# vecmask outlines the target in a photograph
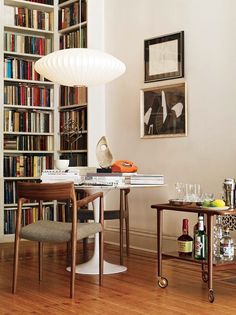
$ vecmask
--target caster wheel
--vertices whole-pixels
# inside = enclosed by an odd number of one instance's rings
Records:
[[[211,289],[210,288],[208,295],[209,302],[212,303],[214,302],[214,291]]]
[[[204,282],[208,282],[208,272],[204,271],[202,273],[202,279]]]
[[[166,288],[168,285],[168,280],[165,278],[160,277],[162,278],[158,279],[158,283],[157,281],[159,287],[162,288]]]

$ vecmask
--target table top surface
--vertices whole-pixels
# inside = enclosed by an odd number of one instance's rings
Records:
[[[158,210],[167,210],[183,212],[187,212],[200,213],[214,215],[236,215],[236,209],[218,210],[215,208],[214,207],[210,208],[206,208],[198,206],[195,204],[194,203],[189,205],[174,205],[167,203],[163,204],[159,204],[151,205],[151,208]]]

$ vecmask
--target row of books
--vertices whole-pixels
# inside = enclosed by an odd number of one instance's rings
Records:
[[[17,135],[5,135],[4,140],[4,149],[7,150],[13,150],[34,151],[52,151],[53,149],[53,137],[51,136],[43,136],[39,135],[35,136],[21,135],[15,136]]]
[[[19,155],[21,156],[11,155],[9,156],[5,155],[4,158],[4,177],[40,177],[41,174],[44,169],[51,169],[53,164],[53,157],[49,155],[45,156],[33,155]]]
[[[16,194],[17,188],[17,182],[19,181],[7,180],[5,181],[4,182],[4,204],[15,204],[18,202],[17,193]],[[29,180],[21,180],[21,182],[29,182]],[[38,180],[30,180],[30,182],[38,182]],[[30,201],[33,202],[37,202],[35,201]],[[28,202],[30,202],[29,200]]]
[[[86,48],[87,46],[87,29],[85,28],[81,28],[81,30],[76,30],[78,31],[68,33],[60,36],[60,43],[59,45],[60,49],[75,48]]]
[[[80,107],[73,110],[67,111],[61,111],[60,114],[60,132],[63,132],[65,128],[65,125],[68,121],[72,121],[74,125],[78,129],[87,130],[87,107],[82,108]]]
[[[39,37],[13,33],[9,32],[5,32],[4,35],[4,50],[8,52],[13,52],[29,54],[44,55],[46,55],[52,52],[53,43],[51,38]]]
[[[16,213],[15,209],[11,209],[7,210],[5,208],[4,213],[4,234],[14,234],[15,232],[16,217]],[[25,209],[23,209],[22,214],[22,225],[24,226],[37,221],[38,219],[38,208],[36,207],[28,207]],[[44,209],[45,219],[50,220],[54,220],[54,211],[53,207],[49,206],[45,206]]]
[[[85,87],[73,87],[61,86],[60,89],[60,106],[65,106],[81,104],[86,104],[87,102],[87,88]]]
[[[27,60],[18,58],[8,57],[4,59],[4,77],[7,78],[19,79],[28,80],[32,80],[43,81],[44,79],[40,74],[35,71],[35,63],[36,61]]]
[[[53,89],[49,87],[33,85],[34,84],[14,84],[10,85],[5,83],[4,88],[4,104],[16,105],[29,106],[53,107]]]
[[[39,29],[41,30],[52,31],[53,29],[53,12],[49,12],[41,11],[34,9],[27,8],[21,7],[14,7],[15,26],[19,26],[29,28]]]
[[[75,25],[76,25],[85,21],[86,21],[86,2],[82,0],[81,7],[80,9],[79,2],[80,1],[76,2],[75,2],[66,7],[61,9],[59,12],[58,26],[59,30],[62,29]]]
[[[47,133],[51,133],[52,131],[52,113],[50,112],[40,111],[16,110],[11,110],[5,109],[4,112],[4,131],[7,132],[28,132]]]
[[[61,150],[86,150],[87,148],[87,134],[76,134],[72,135],[61,135],[60,140],[60,146]]]

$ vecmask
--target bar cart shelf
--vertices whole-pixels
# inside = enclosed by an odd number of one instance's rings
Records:
[[[202,280],[208,284],[208,298],[209,302],[213,303],[215,298],[214,294],[213,285],[213,267],[219,269],[226,269],[236,265],[236,259],[234,256],[234,260],[225,262],[226,261],[214,260],[213,257],[213,219],[215,215],[220,215],[224,216],[231,215],[236,215],[236,209],[222,210],[204,208],[197,206],[193,204],[189,205],[181,205],[161,204],[151,205],[151,208],[156,209],[157,213],[157,283],[159,287],[165,289],[168,285],[168,279],[165,278],[162,273],[162,256],[166,256],[186,261],[200,264],[202,269]],[[178,255],[178,252],[170,252],[166,253],[162,252],[162,237],[163,215],[163,211],[172,211],[192,213],[201,213],[205,215],[206,219],[208,240],[207,244],[208,252],[207,260],[197,260],[190,256],[184,257]]]

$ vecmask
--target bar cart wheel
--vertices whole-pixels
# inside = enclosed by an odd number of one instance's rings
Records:
[[[208,282],[208,272],[206,271],[202,271],[202,279],[204,282]]]
[[[166,278],[160,277],[157,282],[159,287],[162,288],[166,288],[168,285],[168,280]]]
[[[210,288],[208,295],[209,302],[212,303],[214,302],[214,291],[211,289]]]

